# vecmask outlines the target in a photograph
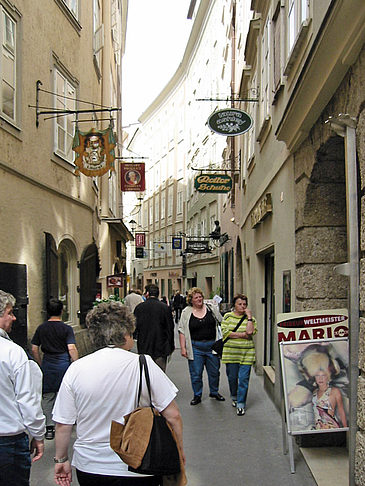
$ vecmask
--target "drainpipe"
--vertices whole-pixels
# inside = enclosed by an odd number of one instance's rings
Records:
[[[349,355],[350,395],[349,428],[349,486],[355,486],[355,457],[357,426],[357,391],[359,370],[358,355],[359,329],[359,318],[360,314],[359,303],[359,259],[360,255],[359,248],[358,203],[357,169],[356,158],[356,119],[346,114],[340,114],[336,117],[330,117],[326,122],[338,135],[344,138],[345,148],[346,189],[347,211],[347,220],[348,262],[335,267],[336,272],[349,277],[350,288],[349,303]]]

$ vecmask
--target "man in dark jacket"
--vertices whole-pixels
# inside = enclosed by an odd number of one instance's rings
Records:
[[[146,287],[146,301],[137,305],[134,311],[136,319],[136,326],[135,337],[137,340],[137,349],[139,354],[149,354],[159,367],[166,372],[167,357],[175,350],[174,339],[174,324],[171,311],[169,307],[158,299],[159,293],[158,285],[151,284]]]

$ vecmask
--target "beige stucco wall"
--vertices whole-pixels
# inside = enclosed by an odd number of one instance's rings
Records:
[[[79,307],[79,272],[77,265],[85,248],[94,241],[100,250],[104,274],[109,274],[115,260],[115,239],[107,224],[100,221],[100,200],[105,201],[105,217],[118,217],[110,212],[108,201],[108,175],[96,186],[92,179],[83,175],[75,176],[74,166],[54,153],[54,118],[48,119],[51,115],[40,115],[38,128],[36,124],[36,109],[30,105],[36,105],[36,82],[40,80],[42,89],[51,93],[39,92],[40,110],[52,110],[54,106],[54,65],[78,87],[76,97],[100,105],[112,106],[111,79],[117,88],[120,66],[115,65],[112,51],[109,20],[105,26],[105,42],[101,59],[105,60],[105,76],[99,79],[93,60],[93,2],[80,2],[80,16],[77,22],[59,0],[30,2],[26,0],[14,0],[12,9],[9,2],[1,0],[1,3],[16,20],[17,36],[17,55],[18,117],[16,123],[9,123],[0,116],[0,171],[2,183],[0,198],[0,213],[7,230],[0,235],[0,262],[25,264],[27,268],[27,291],[29,296],[28,317],[28,340],[44,317],[45,285],[45,231],[52,235],[58,247],[62,241],[67,241],[72,254],[72,312],[69,323],[74,327],[78,336],[82,333],[77,315]],[[79,125],[80,130],[87,131],[95,125],[90,114],[79,116],[90,121]],[[101,7],[105,9],[104,21],[110,19],[110,2],[101,2]],[[79,103],[78,109],[92,108],[92,105]],[[86,351],[85,340],[81,338],[80,347]],[[97,128],[106,128],[108,122],[104,122]]]

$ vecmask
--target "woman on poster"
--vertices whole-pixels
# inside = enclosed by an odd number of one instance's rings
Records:
[[[314,416],[316,430],[329,429],[335,429],[343,427],[347,427],[347,421],[343,403],[341,391],[337,388],[330,385],[330,380],[331,378],[329,372],[325,370],[318,370],[315,375],[315,389],[313,392],[312,400]]]

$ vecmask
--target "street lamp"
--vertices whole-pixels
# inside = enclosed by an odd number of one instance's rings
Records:
[[[129,221],[129,225],[131,226],[132,233],[134,233],[137,225],[137,222],[136,221],[132,219],[132,220]]]

